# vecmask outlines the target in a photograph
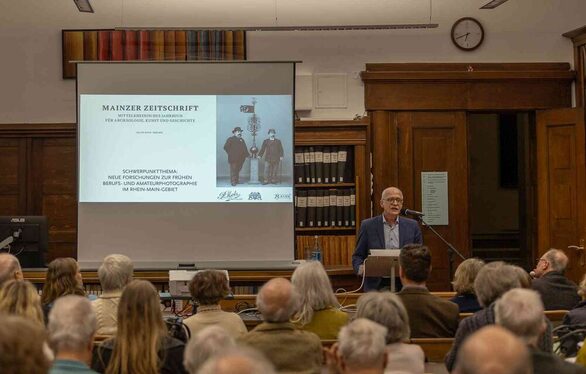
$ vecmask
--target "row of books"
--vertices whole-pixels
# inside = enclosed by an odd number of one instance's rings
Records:
[[[322,251],[322,261],[325,266],[344,265],[351,265],[351,260],[355,245],[356,238],[355,235],[341,235],[331,236],[321,236],[318,238]],[[307,236],[298,235],[296,239],[296,258],[301,259],[306,259],[314,245],[314,236],[309,235]]]
[[[295,196],[296,227],[300,228],[311,227],[354,227],[356,224],[356,197],[354,188],[342,188],[338,189],[297,190]]]
[[[75,65],[69,64],[69,61],[91,61],[144,60],[245,60],[245,31],[239,30],[231,31],[211,30],[69,30],[63,30],[63,48],[64,78],[72,78],[65,73],[75,76]]]
[[[353,160],[353,147],[349,146],[301,146],[295,148],[295,160],[294,167],[296,183],[304,184],[339,183],[348,183],[354,181]]]
[[[246,285],[237,285],[235,286],[231,286],[232,292],[235,295],[254,295],[258,293],[259,287],[260,286]]]

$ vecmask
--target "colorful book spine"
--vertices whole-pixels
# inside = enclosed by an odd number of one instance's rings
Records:
[[[175,31],[175,60],[180,61],[184,61],[187,59],[186,56],[186,48],[187,44],[186,37],[186,31]]]
[[[124,60],[133,61],[138,59],[138,38],[137,31],[133,30],[124,30]]]
[[[111,61],[119,61],[124,60],[123,35],[124,35],[123,31],[116,31],[116,30],[111,32],[111,36],[110,40],[111,46]]]
[[[147,30],[140,30],[138,33],[138,59],[147,61],[150,60],[150,54],[151,48],[149,35],[149,31]]]
[[[171,30],[166,30],[168,31],[164,31],[164,59],[167,60],[174,60],[175,58],[175,31]]]
[[[83,50],[83,61],[94,61],[98,59],[98,35],[97,31],[84,31]]]
[[[110,59],[110,31],[99,31],[98,34],[98,60],[103,61],[109,61]]]

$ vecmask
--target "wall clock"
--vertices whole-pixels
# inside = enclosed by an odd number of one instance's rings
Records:
[[[484,39],[484,29],[478,20],[470,17],[465,17],[456,21],[452,27],[451,32],[451,38],[453,43],[459,48],[465,51],[470,51],[474,50],[480,46]]]

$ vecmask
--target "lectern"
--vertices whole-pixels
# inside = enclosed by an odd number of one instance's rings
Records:
[[[400,249],[370,249],[370,255],[364,260],[364,269],[365,277],[383,277],[390,278],[390,291],[395,293],[396,289],[395,283],[396,271],[399,261]]]

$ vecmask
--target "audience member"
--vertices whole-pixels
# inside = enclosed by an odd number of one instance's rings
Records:
[[[580,302],[571,310],[564,316],[563,323],[565,325],[571,325],[586,324],[586,273],[578,286],[578,295],[581,297],[582,301]]]
[[[357,304],[356,318],[365,318],[377,323],[387,328],[386,341],[387,361],[385,373],[406,373],[418,374],[424,372],[424,362],[425,358],[424,353],[420,346],[412,344],[402,343],[410,338],[409,318],[406,310],[400,298],[395,294],[388,292],[370,292],[363,295],[358,299]]]
[[[197,374],[200,368],[206,361],[212,357],[236,346],[234,338],[223,328],[219,326],[209,326],[204,328],[191,338],[186,346],[184,354],[184,368],[191,374]]]
[[[496,323],[506,328],[522,340],[528,345],[532,361],[535,374],[544,374],[557,373],[562,374],[569,373],[586,373],[586,369],[582,367],[566,362],[553,354],[540,351],[537,346],[540,337],[546,329],[544,310],[543,304],[538,293],[534,291],[526,289],[514,289],[505,293],[495,304],[495,315]]]
[[[118,306],[124,287],[132,280],[133,274],[133,264],[130,258],[124,255],[118,254],[113,254],[105,257],[98,270],[98,276],[102,289],[102,293],[97,300],[92,301],[92,305],[96,315],[97,323],[97,335],[113,335],[116,333]]]
[[[492,262],[482,267],[478,274],[474,283],[474,287],[480,304],[483,308],[461,322],[458,328],[453,345],[446,357],[445,361],[448,371],[452,371],[459,348],[465,339],[470,335],[484,326],[495,324],[494,307],[493,303],[503,294],[510,289],[521,287],[520,276],[518,272],[513,266],[500,262]],[[551,341],[549,351],[551,351]]]
[[[183,321],[193,336],[207,326],[218,325],[225,329],[232,337],[236,338],[246,333],[247,330],[241,318],[236,313],[222,311],[219,303],[229,292],[228,280],[225,273],[217,270],[207,270],[197,272],[190,281],[189,288],[192,298],[199,304],[197,308],[197,313]]]
[[[298,296],[292,285],[288,280],[281,278],[273,278],[262,287],[257,296],[256,303],[264,321],[253,330],[241,338],[242,342],[262,352],[273,364],[278,372],[289,371],[295,372],[302,371],[310,373],[320,373],[322,362],[322,347],[319,337],[314,333],[297,329],[289,320],[298,309]]]
[[[387,333],[386,328],[379,324],[363,318],[358,318],[346,326],[341,329],[337,343],[326,353],[328,357],[328,368],[330,373],[355,374],[383,374],[387,357],[385,350],[385,337]]]
[[[470,258],[463,261],[457,268],[454,274],[453,286],[456,296],[450,300],[458,305],[460,313],[466,313],[475,312],[481,309],[474,288],[474,282],[478,273],[485,263],[481,260],[476,258]]]
[[[49,314],[48,331],[50,344],[56,356],[56,358],[50,371],[50,374],[63,374],[70,373],[75,374],[96,373],[88,367],[92,360],[93,341],[97,326],[96,317],[89,300],[83,297],[75,295],[70,295],[59,298],[55,301],[54,305]]]
[[[316,333],[322,339],[336,339],[340,328],[348,322],[348,314],[340,310],[340,305],[336,297],[333,292],[332,286],[328,276],[322,264],[317,261],[309,261],[298,266],[292,274],[291,282],[298,293],[300,297],[300,305],[299,310],[294,317],[294,321],[301,329]]]
[[[27,281],[15,280],[8,280],[0,290],[0,313],[22,316],[30,322],[38,323],[42,327],[44,327],[44,319],[39,295],[36,287]]]
[[[48,373],[50,365],[50,361],[45,354],[44,347],[46,343],[46,336],[43,327],[36,323],[31,323],[23,317],[19,316],[0,315],[0,373],[5,374],[44,374]]]
[[[479,330],[466,339],[459,352],[454,374],[533,374],[531,360],[528,350],[521,340],[516,337],[510,332],[503,328],[498,326],[488,326]]]
[[[245,347],[238,347],[227,351],[224,353],[213,357],[204,364],[198,374],[276,374],[273,366],[261,353],[253,349]]]
[[[85,296],[85,292],[83,288],[82,278],[78,264],[76,260],[72,258],[57,258],[49,263],[45,281],[41,297],[41,301],[45,319],[46,322],[49,312],[54,302],[58,297],[68,295],[74,295]]]
[[[167,374],[186,373],[182,365],[184,350],[184,343],[168,336],[160,307],[159,295],[155,288],[150,282],[142,280],[134,280],[127,285],[122,294],[118,308],[118,323],[115,337],[105,341],[99,346],[93,358],[92,368],[100,373],[113,374],[126,374],[141,373],[150,374],[163,373]]]
[[[409,315],[411,338],[426,338],[453,337],[458,326],[459,318],[458,306],[454,303],[431,294],[425,285],[431,271],[431,254],[427,246],[416,244],[409,244],[401,249],[399,260],[399,275],[404,288],[398,293]]]
[[[14,279],[19,280],[23,280],[23,275],[21,267],[18,258],[8,253],[2,252],[0,255],[0,289],[6,281]]]
[[[545,310],[569,310],[576,306],[580,301],[576,284],[563,275],[568,262],[568,258],[563,251],[556,249],[551,249],[544,254],[539,260],[533,272],[535,278],[532,284],[532,288],[541,294]]]

